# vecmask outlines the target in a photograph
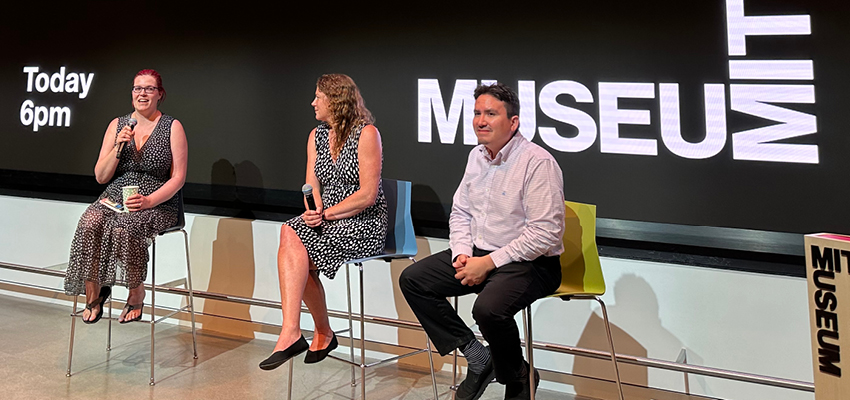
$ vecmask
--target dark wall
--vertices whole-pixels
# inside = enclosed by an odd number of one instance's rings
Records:
[[[419,79],[437,79],[448,111],[457,79],[498,80],[517,88],[519,81],[534,81],[536,107],[523,106],[524,117],[534,112],[537,127],[554,127],[563,138],[578,135],[578,128],[540,109],[540,90],[554,80],[575,81],[590,90],[590,102],[580,102],[568,94],[557,95],[557,103],[584,113],[596,123],[596,139],[585,151],[559,152],[526,125],[523,132],[555,154],[563,170],[567,199],[597,203],[601,218],[802,233],[821,231],[847,232],[850,216],[846,211],[848,158],[847,73],[850,68],[846,2],[745,1],[746,15],[810,15],[811,35],[748,37],[746,58],[728,55],[725,1],[684,2],[663,0],[650,2],[562,2],[556,6],[519,2],[460,6],[458,2],[416,3],[377,8],[349,4],[324,8],[316,3],[271,7],[235,2],[222,9],[207,3],[80,2],[15,5],[1,28],[3,61],[0,70],[0,170],[91,175],[104,130],[111,119],[131,111],[130,90],[134,73],[145,67],[160,70],[169,95],[161,109],[182,121],[190,141],[189,183],[200,185],[226,185],[296,193],[303,183],[307,134],[316,125],[310,104],[318,75],[338,71],[354,77],[376,119],[384,144],[384,176],[414,182],[414,213],[420,223],[442,225],[471,146],[463,145],[463,116],[453,144],[441,144],[432,110],[431,143],[419,143]],[[816,117],[816,132],[780,141],[817,146],[818,163],[735,160],[732,137],[738,132],[778,123],[732,109],[731,84],[750,84],[814,86],[815,104],[776,102],[776,106]],[[706,135],[703,84],[723,85],[726,143],[718,153],[707,159],[688,159],[672,153],[661,139],[659,87],[663,83],[678,83],[683,138],[698,143]],[[619,136],[657,140],[656,156],[609,153],[601,146],[600,82],[634,82],[652,84],[653,98],[620,98],[619,109],[647,110],[648,125],[620,124]],[[729,60],[813,60],[814,80],[731,80]],[[52,75],[60,70],[96,74],[85,100],[77,94],[27,91],[27,65]],[[20,120],[25,99],[44,107],[69,107],[71,127],[41,126],[37,132]]]

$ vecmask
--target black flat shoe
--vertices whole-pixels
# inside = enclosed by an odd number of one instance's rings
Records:
[[[334,334],[331,341],[328,346],[324,349],[316,351],[312,351],[308,350],[303,363],[310,364],[319,362],[323,360],[327,357],[329,353],[338,347],[338,342],[335,334]]]
[[[302,335],[297,341],[284,350],[274,352],[271,356],[264,360],[259,364],[260,369],[267,370],[272,370],[284,364],[285,362],[309,349],[309,345],[306,340]]]
[[[93,324],[97,322],[102,318],[104,307],[106,301],[109,297],[111,293],[111,288],[108,286],[103,286],[100,290],[99,297],[90,303],[86,304],[86,308],[91,312],[94,306],[99,306],[99,312],[93,320],[87,320],[83,319],[83,322],[87,324]]]

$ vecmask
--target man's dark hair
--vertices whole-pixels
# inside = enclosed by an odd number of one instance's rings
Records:
[[[519,100],[517,94],[508,86],[501,83],[496,83],[491,85],[479,85],[474,92],[474,97],[476,100],[482,95],[489,95],[504,103],[508,119],[518,115],[519,111]],[[520,127],[518,122],[517,129],[511,134],[514,135],[519,131]]]
[[[479,85],[474,92],[474,97],[476,100],[482,95],[487,94],[503,102],[505,106],[508,118],[518,115],[519,109],[519,100],[517,94],[509,87],[501,83],[497,83],[490,85]]]

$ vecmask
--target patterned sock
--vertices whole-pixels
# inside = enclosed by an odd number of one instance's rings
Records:
[[[461,350],[467,361],[469,371],[476,374],[480,374],[484,369],[486,364],[490,358],[490,349],[482,345],[479,341],[474,339],[465,345]]]

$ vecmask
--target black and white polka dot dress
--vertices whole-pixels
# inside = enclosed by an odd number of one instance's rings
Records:
[[[383,250],[387,226],[387,203],[379,180],[378,196],[374,204],[356,215],[343,219],[323,222],[319,231],[309,228],[299,216],[284,222],[294,229],[304,245],[310,258],[321,273],[332,279],[343,262],[364,257],[380,254]],[[363,125],[353,129],[335,162],[331,158],[328,134],[330,129],[329,125],[323,123],[316,128],[315,141],[317,156],[315,164],[315,174],[322,188],[321,198],[325,209],[330,208],[360,189],[359,176],[358,151],[359,139]]]
[[[133,289],[146,279],[149,256],[147,249],[155,235],[162,230],[174,225],[177,221],[178,199],[176,195],[170,199],[150,209],[125,213],[117,213],[97,202],[89,206],[80,219],[71,247],[69,263],[64,284],[65,294],[72,295],[85,293],[85,281],[96,281],[103,287],[119,284]],[[158,123],[141,149],[137,150],[134,140],[125,145],[113,178],[98,200],[107,197],[114,202],[122,203],[122,186],[139,185],[139,193],[146,196],[160,188],[171,176],[172,158],[170,136],[173,117],[162,114]],[[118,118],[116,133],[128,123],[130,114]]]

